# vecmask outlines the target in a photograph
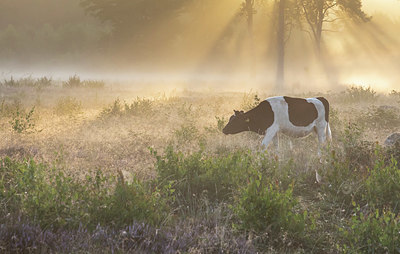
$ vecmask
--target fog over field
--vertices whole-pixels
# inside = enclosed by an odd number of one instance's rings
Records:
[[[290,1],[286,4],[282,29],[283,45],[279,45],[278,26],[279,6],[272,1],[252,1],[252,14],[250,18],[246,1],[178,1],[154,7],[157,1],[136,7],[132,4],[133,11],[129,11],[130,6],[121,2],[122,10],[108,6],[100,1],[44,1],[34,2],[25,0],[19,1],[4,0],[0,5],[3,14],[0,20],[0,74],[3,79],[9,77],[46,76],[64,80],[74,74],[86,78],[128,82],[134,86],[143,83],[171,83],[181,87],[201,89],[210,86],[221,89],[246,91],[253,89],[260,91],[286,90],[290,91],[341,90],[347,85],[370,86],[383,93],[399,87],[400,39],[399,3],[395,1],[363,1],[359,12],[348,7],[334,7],[326,11],[320,39],[314,39],[318,22],[313,20],[312,13],[299,4]],[[284,50],[281,65],[279,51]],[[277,85],[277,79],[283,79],[284,83]],[[278,77],[279,67],[284,74]]]

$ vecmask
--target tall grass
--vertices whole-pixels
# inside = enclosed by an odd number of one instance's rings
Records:
[[[123,253],[260,253],[264,252],[281,253],[397,253],[399,244],[399,195],[400,187],[398,146],[383,148],[370,136],[379,134],[383,137],[395,129],[398,115],[392,106],[371,105],[379,101],[374,91],[355,89],[347,91],[349,101],[331,100],[333,107],[331,119],[334,140],[324,151],[321,157],[314,155],[316,142],[312,137],[294,141],[294,147],[285,144],[286,138],[281,139],[282,151],[260,150],[260,137],[245,133],[227,137],[220,132],[233,109],[252,108],[260,99],[257,94],[237,94],[215,99],[208,95],[169,99],[150,99],[133,94],[126,96],[106,88],[86,94],[105,101],[89,108],[86,100],[79,96],[85,87],[81,85],[40,91],[41,98],[50,106],[36,105],[30,116],[28,104],[18,92],[33,90],[22,86],[5,89],[6,94],[0,102],[0,139],[0,181],[0,250],[4,252],[106,253],[110,252]],[[355,118],[353,111],[358,102],[369,103]],[[36,126],[23,128],[22,135],[17,131],[28,118]],[[15,149],[34,152],[21,152],[21,156],[12,156]],[[315,170],[323,177],[318,183],[315,178]],[[56,117],[77,114],[82,117],[76,118]],[[55,94],[58,90],[63,92],[62,96]],[[16,129],[11,128],[18,119]],[[52,100],[46,101],[46,96],[51,96]],[[35,131],[38,125],[42,132]]]

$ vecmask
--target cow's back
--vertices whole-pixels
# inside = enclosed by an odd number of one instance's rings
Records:
[[[275,97],[271,97],[266,100],[270,103],[275,116],[275,120],[274,124],[276,124],[282,132],[292,136],[304,136],[311,132],[318,123],[325,118],[325,111],[324,106],[322,102],[316,98],[308,98],[304,99],[300,98],[295,98],[284,96],[277,96]]]

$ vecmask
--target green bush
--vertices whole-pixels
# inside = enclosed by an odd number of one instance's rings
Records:
[[[375,213],[363,214],[357,207],[354,214],[346,227],[339,229],[344,243],[343,245],[337,244],[340,252],[345,253],[400,253],[400,217],[390,212],[380,212],[376,209]]]
[[[331,206],[336,205],[340,205],[346,212],[351,211],[352,205],[352,201],[356,200],[361,202],[364,189],[363,183],[365,181],[367,169],[354,168],[350,162],[344,156],[344,158],[332,151],[324,168],[321,172],[322,178],[327,183],[321,186],[324,192],[327,196],[326,200]]]
[[[97,224],[117,226],[124,226],[135,221],[142,221],[153,225],[157,225],[165,220],[169,214],[167,199],[162,198],[159,190],[149,183],[141,182],[135,180],[131,183],[126,183],[111,176],[105,176],[98,170],[94,176],[88,176],[83,182],[66,175],[62,170],[56,168],[50,169],[45,165],[36,163],[32,160],[20,162],[5,158],[0,161],[0,187],[1,219],[14,219],[21,216],[42,227],[65,228],[76,228],[82,225],[93,229]],[[9,218],[10,214],[15,217]]]
[[[27,113],[18,108],[15,113],[14,113],[10,122],[13,131],[14,131],[18,133],[33,131],[35,124],[33,118],[33,114],[35,110],[35,107],[31,107],[33,108]]]
[[[307,212],[302,213],[296,210],[299,203],[293,195],[293,185],[291,185],[285,190],[277,183],[273,183],[267,180],[261,174],[250,178],[248,183],[245,187],[241,189],[238,200],[233,208],[238,219],[237,225],[238,229],[255,232],[261,234],[267,233],[270,239],[279,238],[286,232],[292,237],[297,238],[301,237],[305,229],[307,216]]]
[[[393,157],[389,165],[386,164],[384,159],[377,160],[373,168],[369,170],[370,175],[365,182],[365,189],[366,189],[364,197],[366,201],[371,206],[381,211],[385,210],[389,210],[397,215],[400,211],[400,171],[396,160]]]
[[[165,221],[169,215],[168,204],[168,199],[163,197],[158,189],[154,187],[153,189],[147,184],[134,179],[132,183],[128,183],[118,182],[113,193],[104,200],[99,200],[95,199],[94,203],[101,203],[90,207],[90,213],[93,219],[95,218],[97,223],[101,223],[103,225],[114,225],[121,226],[128,225],[136,221],[144,221],[149,224],[153,225],[157,225]]]
[[[217,156],[206,155],[202,150],[186,155],[178,151],[174,151],[173,146],[168,146],[165,151],[165,154],[161,156],[156,151],[152,150],[152,154],[156,157],[155,167],[157,173],[157,182],[163,185],[171,184],[175,191],[175,195],[177,202],[185,205],[191,202],[191,198],[204,196],[213,201],[218,201],[228,200],[232,197],[232,193],[245,183],[248,175],[254,172],[256,162],[250,152],[237,151],[233,153],[225,154]]]

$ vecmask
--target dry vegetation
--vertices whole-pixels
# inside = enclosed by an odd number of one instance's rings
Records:
[[[400,98],[398,90],[387,94],[377,94],[371,89],[353,86],[342,92],[314,93],[299,96],[325,96],[331,103],[331,126],[333,133],[333,143],[326,150],[322,161],[316,156],[317,144],[315,136],[293,140],[292,150],[287,137],[281,136],[279,156],[272,150],[261,154],[261,137],[250,132],[226,137],[221,130],[234,109],[249,109],[260,99],[270,95],[262,93],[238,93],[174,91],[167,94],[131,90],[126,86],[118,86],[96,81],[80,81],[78,77],[73,77],[69,81],[58,83],[49,79],[4,80],[0,87],[0,159],[2,191],[6,192],[2,197],[0,249],[9,252],[52,250],[56,252],[132,251],[173,252],[178,251],[194,253],[215,252],[312,252],[323,253],[376,251],[381,252],[400,251],[398,204],[390,199],[393,190],[400,191],[400,182],[395,183],[388,196],[380,193],[371,193],[371,187],[381,186],[371,178],[376,167],[398,175],[398,165],[389,162],[391,157],[399,159],[399,151],[380,148],[387,136],[400,128]],[[120,202],[114,201],[113,213],[88,212],[93,218],[82,215],[67,219],[56,213],[56,222],[52,223],[31,214],[36,209],[34,205],[11,208],[7,205],[18,194],[6,195],[11,189],[9,172],[14,162],[16,169],[28,164],[24,159],[43,164],[43,178],[50,183],[55,168],[72,182],[78,185],[99,172],[104,176],[105,195],[115,189],[115,193],[125,193]],[[147,210],[142,214],[133,208],[124,215],[124,208],[118,207],[137,194],[140,201],[134,200],[139,206],[149,199],[161,208],[152,208],[158,216]],[[23,239],[25,234],[39,235],[50,240],[17,242],[16,238]],[[377,230],[383,226],[393,227],[393,235]],[[315,182],[315,170],[324,178],[320,185]],[[134,185],[137,189],[131,193],[124,188]],[[76,245],[62,248],[62,241]],[[390,200],[381,204],[380,194]],[[140,200],[141,191],[150,197]],[[217,185],[221,185],[219,192],[212,193]],[[257,198],[268,196],[267,203]],[[228,172],[233,168],[244,171]],[[187,168],[195,170],[187,175]],[[6,242],[14,236],[14,243]],[[114,216],[125,216],[121,221]],[[249,216],[249,210],[257,215]],[[269,207],[257,206],[268,203]],[[156,227],[162,234],[156,234]]]

